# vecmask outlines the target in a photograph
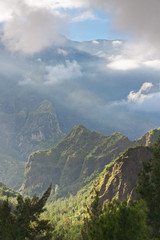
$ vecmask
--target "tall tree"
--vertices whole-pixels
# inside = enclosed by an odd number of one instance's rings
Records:
[[[158,237],[156,238],[160,239],[160,138],[157,143],[152,146],[151,149],[153,153],[153,158],[151,158],[149,162],[144,162],[143,165],[142,170],[140,171],[138,184],[137,186],[137,190],[141,198],[146,201],[148,209],[148,215],[147,220],[148,218],[148,224],[152,226],[153,230],[153,237]]]
[[[40,215],[45,211],[44,207],[49,196],[51,191],[51,186],[49,186],[49,187],[40,199],[36,196],[35,195],[32,199],[28,198],[23,199],[21,195],[17,198],[17,202],[16,209],[12,211],[7,198],[6,202],[5,200],[3,203],[0,207],[0,236],[3,236],[0,239],[7,240],[33,240],[37,239],[46,240],[50,240],[52,237],[52,232],[53,228],[49,222],[48,220],[44,220],[40,219]]]
[[[145,240],[149,239],[149,234],[148,229],[146,225],[146,207],[143,201],[137,202],[133,201],[129,203],[126,201],[121,202],[114,200],[105,204],[104,209],[100,206],[97,193],[96,194],[95,201],[91,209],[88,209],[89,217],[84,219],[84,224],[82,230],[82,239],[85,240],[125,240]]]

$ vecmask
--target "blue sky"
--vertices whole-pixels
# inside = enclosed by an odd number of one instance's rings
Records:
[[[125,40],[129,38],[129,34],[125,32],[121,32],[117,30],[115,26],[112,18],[111,15],[102,13],[101,11],[95,11],[91,13],[95,16],[91,19],[88,19],[84,21],[75,22],[71,22],[69,28],[69,32],[67,35],[68,38],[72,40],[79,41],[87,41],[97,39],[108,39],[106,40],[120,39]],[[75,11],[69,12],[71,13],[73,17],[80,14],[79,13],[78,11],[74,10]]]

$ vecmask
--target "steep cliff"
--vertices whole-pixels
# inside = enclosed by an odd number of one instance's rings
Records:
[[[102,203],[107,200],[111,201],[111,200],[115,198],[121,200],[127,200],[127,198],[134,199],[136,194],[135,187],[136,184],[138,179],[138,174],[142,166],[142,162],[144,161],[148,161],[152,156],[152,155],[151,151],[147,148],[142,146],[137,146],[139,147],[134,147],[130,148],[127,150],[109,166],[105,169],[99,180],[97,185],[99,186],[100,190],[100,200]]]
[[[27,159],[27,158],[30,153],[39,149],[45,149],[50,147],[53,146],[60,141],[60,140],[64,135],[61,131],[59,125],[58,119],[54,109],[52,105],[49,101],[45,100],[44,99],[34,110],[34,111],[29,112],[28,116],[25,117],[25,122],[19,133],[17,134],[16,139],[16,144],[17,148],[25,159]],[[26,115],[25,113],[21,113],[21,115]]]
[[[118,156],[120,152],[122,152],[127,148],[133,144],[128,138],[123,136],[119,133],[115,133],[109,136],[104,136],[98,133],[89,130],[82,126],[78,126],[73,128],[69,135],[62,140],[57,146],[46,151],[39,151],[34,153],[30,155],[28,162],[26,166],[24,182],[21,188],[22,192],[32,194],[36,192],[38,194],[42,193],[51,181],[54,187],[58,186],[59,190],[62,194],[66,194],[69,192],[75,194],[79,188],[86,184],[88,177],[94,177],[104,169],[105,165],[109,163]]]
[[[24,194],[26,193],[31,195],[35,193],[40,194],[46,189],[48,185],[52,182],[53,186],[53,193],[55,188],[58,189],[59,196],[63,196],[69,193],[76,194],[77,191],[91,180],[95,178],[104,169],[106,165],[110,163],[118,157],[120,153],[121,153],[129,147],[140,145],[148,146],[156,141],[159,135],[160,130],[156,129],[152,130],[143,137],[142,138],[132,142],[127,137],[123,136],[119,133],[115,133],[111,135],[107,136],[89,130],[82,126],[76,126],[57,146],[45,151],[39,151],[31,154],[28,160],[25,171],[25,175],[21,190]],[[115,175],[116,176],[111,185],[107,185],[116,192],[115,195],[119,193],[120,200],[122,194],[117,192],[113,186],[116,182],[117,176],[114,172],[111,176]],[[120,187],[121,183],[120,182],[118,188],[123,189],[124,195],[130,193],[131,189],[126,188],[126,193],[125,191],[125,187]],[[140,168],[141,161],[138,166],[135,159],[135,167]],[[134,172],[133,177],[136,183],[136,176]],[[127,165],[122,164],[125,168],[127,173]],[[132,160],[140,156],[138,154],[135,158],[134,155]],[[108,179],[111,181],[111,177],[107,174]],[[145,154],[143,158],[145,161]],[[129,158],[127,156],[123,158]],[[130,164],[130,162],[124,162]]]
[[[16,98],[12,96],[8,99],[2,98],[0,106],[0,181],[4,182],[8,186],[17,189],[21,186],[24,176],[25,164],[27,160],[30,153],[39,149],[47,149],[57,144],[64,136],[60,129],[58,119],[53,104],[46,100],[42,100],[31,92],[27,92],[22,92],[18,93]]]

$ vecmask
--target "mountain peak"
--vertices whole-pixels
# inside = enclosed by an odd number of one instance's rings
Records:
[[[75,194],[85,183],[85,179],[93,174],[94,176],[99,173],[104,169],[105,165],[109,163],[122,152],[128,147],[132,144],[128,139],[124,137],[119,133],[115,133],[109,136],[105,136],[99,133],[90,130],[86,128],[82,125],[78,126],[75,126],[67,136],[58,144],[53,148],[46,151],[41,151],[31,155],[28,161],[26,168],[26,172],[24,182],[21,189],[24,193],[30,194],[34,193],[41,194],[48,184],[52,181],[53,186],[58,185],[62,195],[64,195],[69,192]],[[38,173],[41,172],[41,175]]]
[[[136,142],[137,142],[137,145],[144,145],[149,146],[151,144],[156,142],[160,136],[160,128],[155,128],[157,129],[153,129],[146,133],[143,137],[139,138]]]
[[[39,105],[35,111],[37,113],[53,113],[54,111],[54,109],[52,103],[47,100],[43,100]]]

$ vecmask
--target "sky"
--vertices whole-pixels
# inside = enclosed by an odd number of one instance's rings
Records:
[[[68,38],[75,41],[88,41],[98,39],[106,39],[110,40],[117,39],[121,39],[126,40],[124,39],[129,39],[129,35],[127,32],[119,31],[114,25],[112,21],[112,18],[109,13],[107,14],[106,14],[102,11],[98,10],[90,11],[83,12],[78,10],[72,10],[70,13],[72,14],[73,20],[70,24],[69,29],[69,33],[65,36]],[[79,21],[77,15],[81,15],[81,17],[84,16],[84,18],[79,17]]]
[[[55,100],[69,108],[90,119],[96,119],[99,124],[115,130],[120,131],[134,137],[135,128],[140,135],[151,128],[160,126],[160,37],[159,25],[160,19],[160,4],[159,0],[75,0],[0,0],[0,11],[1,41],[8,53],[1,53],[0,58],[0,75],[5,74],[12,79],[18,79],[17,84],[22,87],[27,85],[34,86],[45,89],[48,94],[54,93]],[[82,43],[76,43],[66,40],[66,38],[76,41],[80,41]],[[110,41],[100,41],[100,39],[105,39]],[[82,42],[92,40],[88,43]]]
[[[67,37],[73,40],[81,41],[99,39],[129,39],[146,42],[154,47],[159,49],[160,35],[158,30],[160,17],[159,12],[160,5],[159,0],[139,0],[134,1],[128,0],[115,0],[111,1],[107,0],[45,0],[5,0],[7,1],[0,0],[0,8],[1,12],[0,21],[3,26],[1,30],[2,34],[2,41],[10,50],[22,52],[26,54],[30,54],[38,52],[45,48],[64,41],[63,36]],[[30,44],[30,49],[26,46]]]
[[[22,1],[16,0],[10,1],[12,0],[3,1],[1,0],[0,3],[1,15],[0,20],[4,27],[1,31],[5,34],[3,40],[6,45],[11,48],[11,45],[16,44],[15,41],[21,41],[22,35],[22,28],[15,34],[11,31],[15,27],[19,28],[23,27],[27,28],[30,27],[31,21],[34,22],[35,27],[38,33],[37,35],[38,37],[40,33],[38,29],[38,26],[42,21],[48,24],[48,31],[55,35],[56,33],[56,40],[50,38],[46,40],[44,47],[57,40],[59,34],[63,34],[67,38],[77,41],[87,41],[97,39],[128,39],[129,37],[128,31],[119,30],[115,25],[113,19],[111,12],[106,12],[99,8],[91,8],[88,2],[88,6],[82,1],[60,1],[48,0],[44,1],[30,0]],[[43,28],[42,33],[46,26],[43,22]],[[48,18],[43,15],[44,12]],[[26,40],[28,35],[25,35]],[[28,19],[31,17],[31,20]],[[25,23],[28,22],[28,25]]]

